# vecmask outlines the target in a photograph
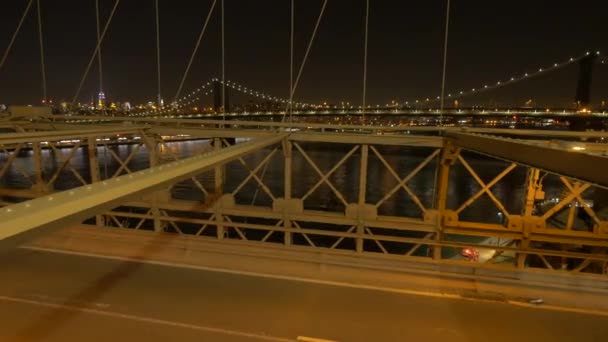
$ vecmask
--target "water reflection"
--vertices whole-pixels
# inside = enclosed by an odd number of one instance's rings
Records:
[[[366,203],[376,204],[395,188],[400,181],[409,174],[435,150],[427,148],[412,148],[392,146],[375,146],[378,152],[397,175],[398,180],[370,148],[366,197]],[[126,165],[131,172],[149,167],[149,156],[146,147],[133,144],[98,146],[97,151],[101,178],[112,177],[123,166],[117,159],[129,161]],[[519,214],[522,209],[527,170],[523,167],[518,167],[490,189],[510,214]],[[348,203],[357,203],[359,190],[360,152],[359,149],[328,177],[328,181],[336,188]],[[448,192],[448,208],[456,209],[482,188],[460,162],[451,168]],[[353,147],[349,145],[310,143],[298,143],[323,174],[329,172]],[[294,146],[292,158],[293,176],[292,193],[294,197],[303,197],[321,178],[299,150]],[[34,169],[32,151],[22,151],[13,162],[2,179],[4,187],[25,189],[32,186]],[[435,182],[435,170],[437,157],[405,183],[426,209],[432,207]],[[60,190],[82,185],[74,173],[79,171],[88,182],[90,170],[87,148],[78,148],[69,162],[59,175],[54,186]],[[378,207],[380,214],[402,216],[421,217],[421,210],[404,189],[399,188]],[[267,166],[259,169],[256,175],[262,179],[274,197],[282,197],[284,184],[284,158],[280,148],[270,160]],[[480,198],[461,212],[460,220],[487,222],[502,222],[501,212],[487,194],[482,194]],[[160,148],[160,157],[164,162],[209,151],[212,147],[209,140],[164,143]],[[330,187],[323,181],[305,200],[305,208],[340,211],[345,207]],[[465,158],[484,183],[488,183],[507,167],[508,163],[469,153],[464,153]],[[236,196],[237,203],[271,206],[271,197],[261,191],[257,182],[252,177]],[[47,181],[55,174],[62,163],[72,153],[70,148],[61,148],[54,151],[48,149],[42,150],[43,174]],[[237,160],[226,165],[225,192],[232,192],[250,172]],[[176,198],[202,200],[203,194],[192,181],[185,181],[176,187],[173,193]],[[549,176],[544,180],[544,190],[549,198],[562,196],[565,188],[557,176]],[[265,149],[243,157],[249,169],[255,169],[273,149]],[[606,204],[606,191],[597,189],[585,192],[584,197],[594,199],[595,207],[602,210]],[[206,173],[196,178],[208,190],[213,189],[213,173]],[[2,165],[7,161],[7,155],[0,155]]]

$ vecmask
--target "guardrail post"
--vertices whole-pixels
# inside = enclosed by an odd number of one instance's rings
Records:
[[[360,165],[359,180],[358,209],[358,222],[357,227],[356,250],[358,253],[362,253],[364,250],[365,224],[365,216],[364,216],[366,200],[367,176],[368,167],[369,145],[365,144],[361,146],[361,156]]]

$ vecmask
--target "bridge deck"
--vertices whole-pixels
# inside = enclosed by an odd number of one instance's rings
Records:
[[[529,340],[533,335],[535,341],[601,341],[608,335],[607,317],[513,306],[500,303],[426,297],[222,273],[20,249],[5,254],[0,265],[3,280],[0,284],[0,340],[5,341],[106,341],[110,339],[160,341],[172,340],[187,341],[213,340],[218,341],[296,341],[297,335],[341,341],[402,341],[406,338],[421,341],[500,341]]]

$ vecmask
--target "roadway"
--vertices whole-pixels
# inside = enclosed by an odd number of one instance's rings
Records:
[[[248,276],[199,270],[22,249],[4,251],[0,261],[0,341],[121,341],[125,340],[168,341],[295,341],[298,336],[340,341],[525,341],[608,341],[608,317],[517,306],[496,302],[427,297]]]

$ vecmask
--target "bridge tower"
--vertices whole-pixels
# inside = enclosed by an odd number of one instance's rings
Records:
[[[579,74],[576,93],[575,101],[577,108],[585,108],[590,104],[592,76],[593,70],[594,65],[598,58],[598,54],[592,53],[585,57],[580,60],[579,65]]]
[[[220,113],[222,108],[222,83],[218,80],[213,80],[214,103],[214,110],[216,113]],[[225,112],[230,112],[229,90],[230,88],[224,85],[225,99]]]

